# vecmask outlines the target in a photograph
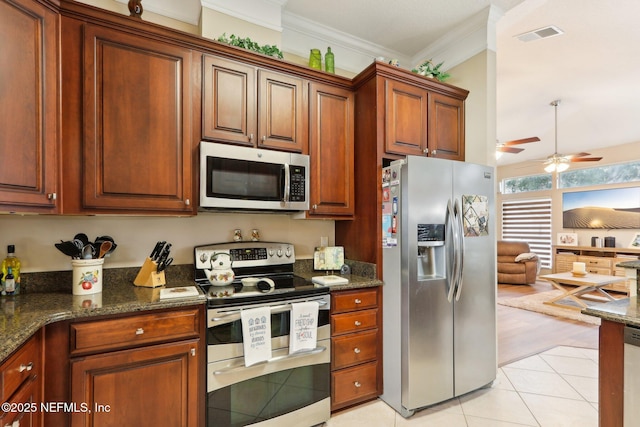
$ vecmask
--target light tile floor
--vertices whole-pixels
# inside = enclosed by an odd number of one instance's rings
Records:
[[[326,427],[403,427],[407,426],[436,427],[510,427],[523,426],[552,427],[578,426],[583,427],[598,426],[598,350],[561,346],[504,366],[498,370],[498,375],[491,388],[482,389],[415,413],[411,418],[405,419],[379,399],[336,414],[326,423]]]

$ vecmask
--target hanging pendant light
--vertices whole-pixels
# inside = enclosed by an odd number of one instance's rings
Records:
[[[550,105],[554,106],[555,114],[555,124],[554,147],[554,154],[548,158],[546,162],[547,164],[544,168],[545,171],[549,173],[556,172],[562,172],[568,169],[570,161],[566,156],[562,156],[558,155],[558,123],[557,108],[561,100],[555,100],[550,103]]]

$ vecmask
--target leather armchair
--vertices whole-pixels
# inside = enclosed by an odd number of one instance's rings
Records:
[[[526,242],[514,241],[497,241],[497,275],[498,283],[511,284],[521,284],[523,285],[535,283],[538,270],[538,257],[530,252],[530,247]],[[518,262],[515,258],[519,258]]]

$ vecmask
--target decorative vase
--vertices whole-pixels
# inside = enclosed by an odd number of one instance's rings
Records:
[[[322,64],[321,53],[319,49],[312,49],[310,50],[309,63],[309,67],[320,70],[322,69]]]
[[[334,55],[330,47],[327,48],[327,52],[325,55],[325,71],[329,73],[335,73],[335,64]]]

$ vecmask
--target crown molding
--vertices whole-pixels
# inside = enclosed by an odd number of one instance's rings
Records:
[[[288,0],[201,0],[201,6],[248,22],[252,24],[280,32],[283,32],[282,23],[282,9]]]
[[[410,57],[395,51],[352,35],[318,23],[290,12],[284,11],[282,15],[283,35],[283,50],[302,57],[308,57],[310,46],[327,45],[331,47],[336,56],[336,61],[340,61],[340,68],[349,71],[357,73],[370,64],[375,58],[382,57],[389,59],[398,59],[401,64],[409,64]]]
[[[447,62],[446,69],[456,66],[486,49],[496,51],[496,33],[497,21],[505,14],[500,8],[491,5],[471,17],[413,56],[411,64],[418,64],[427,59],[431,59],[437,63],[443,61]]]

